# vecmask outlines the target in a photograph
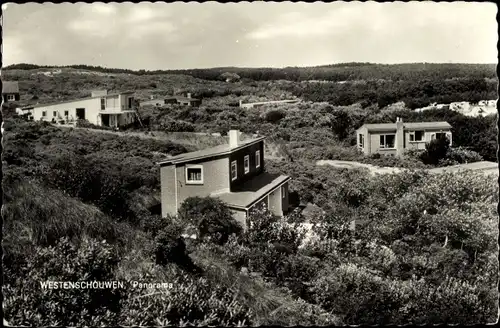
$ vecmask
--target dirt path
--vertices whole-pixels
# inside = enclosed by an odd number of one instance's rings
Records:
[[[381,174],[388,174],[399,173],[407,170],[403,168],[391,167],[380,167],[369,164],[361,163],[352,161],[330,160],[320,160],[315,163],[321,166],[325,165],[329,165],[335,167],[341,168],[356,169],[367,169],[372,175]]]

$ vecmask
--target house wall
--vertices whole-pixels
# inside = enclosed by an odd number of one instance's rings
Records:
[[[134,103],[133,96],[130,94],[121,94],[123,95],[119,95],[119,108],[123,110],[132,109],[133,107],[133,101]],[[132,107],[129,107],[129,98],[132,98]]]
[[[233,215],[233,217],[243,228],[245,231],[248,227],[247,220],[247,215],[246,211],[242,210],[240,210],[232,209],[231,211]]]
[[[161,194],[161,208],[162,216],[165,217],[170,214],[170,215],[174,215],[177,213],[175,193],[175,166],[172,165],[160,167]]]
[[[450,129],[429,129],[427,128],[423,130],[424,132],[424,140],[419,142],[414,142],[410,141],[410,132],[417,131],[423,131],[421,130],[409,129],[405,129],[403,135],[402,141],[405,150],[408,149],[425,149],[426,143],[430,142],[432,134],[439,133],[447,133],[448,138],[452,141],[452,134]],[[397,154],[397,149],[386,149],[380,148],[380,135],[396,133],[395,130],[382,131],[384,132],[376,131],[377,132],[372,131],[369,135],[370,145],[370,152],[367,151],[365,141],[365,154],[371,154],[375,153],[395,155]],[[396,137],[396,148],[397,146],[397,139]]]
[[[257,143],[239,150],[231,154],[229,158],[228,167],[228,174],[230,180],[231,167],[231,163],[236,160],[237,162],[237,176],[236,180],[230,182],[230,187],[232,191],[236,187],[255,176],[263,172],[264,166],[264,143],[265,142],[261,141]],[[244,171],[244,157],[249,154],[250,171],[245,174]],[[257,169],[255,160],[257,151],[260,151],[260,167]]]
[[[289,185],[287,181],[286,183],[282,185],[284,187],[285,193],[284,198],[282,193],[281,195],[282,207],[282,209],[283,213],[285,214],[288,212],[289,208]],[[281,187],[280,190],[281,192]]]
[[[365,155],[369,155],[371,150],[371,144],[369,140],[369,134],[366,128],[362,127],[364,128],[361,128],[356,131],[356,145],[358,145],[359,138],[359,134],[362,134],[364,137],[364,147],[362,148],[358,147]]]
[[[126,125],[130,124],[134,122],[136,118],[135,119],[135,114],[131,112],[127,113],[119,114],[118,117],[118,122],[120,126]]]
[[[275,215],[278,216],[283,216],[282,202],[281,193],[281,186],[273,191],[269,194],[269,211]]]
[[[106,96],[106,109],[120,109],[120,97],[117,95],[113,96]],[[105,110],[101,112],[105,113],[107,111]]]
[[[425,150],[425,145],[431,141],[432,134],[439,133],[446,133],[451,142],[452,142],[452,134],[450,130],[451,129],[426,129],[422,131],[424,131],[424,140],[419,142],[410,141],[410,133],[414,131],[421,131],[423,130],[408,129],[409,130],[405,130],[405,135],[406,149],[416,149]]]
[[[380,135],[391,134],[397,135],[396,134],[396,130],[394,129],[395,130],[381,131],[371,131],[367,140],[369,140],[370,146],[370,152],[367,154],[379,153],[383,155],[395,155],[398,153],[397,152],[396,148],[392,149],[388,149],[380,148]]]
[[[185,199],[196,196],[205,197],[210,195],[229,191],[229,173],[228,166],[229,164],[228,157],[222,157],[207,161],[205,159],[198,162],[191,162],[188,164],[178,164],[176,167],[178,186],[178,191],[177,198],[178,206],[180,206]],[[191,165],[203,165],[203,184],[186,184],[186,166]]]
[[[57,104],[47,106],[35,107],[33,111],[33,116],[35,121],[43,120],[46,121],[50,121],[54,118],[53,111],[57,112],[56,120],[59,119],[66,119],[63,112],[68,111],[68,118],[77,120],[76,113],[76,108],[85,108],[85,117],[90,123],[95,124],[99,124],[98,120],[98,116],[100,112],[100,98],[91,98],[93,99],[88,99],[77,101],[68,102]],[[42,117],[43,110],[47,112],[45,117]]]

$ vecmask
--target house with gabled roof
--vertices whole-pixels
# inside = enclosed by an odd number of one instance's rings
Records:
[[[451,147],[452,139],[451,125],[446,122],[415,122],[403,123],[402,118],[397,118],[396,123],[387,123],[365,124],[356,130],[357,148],[366,155],[377,153],[384,155],[394,155],[401,156],[405,150],[414,149],[425,149],[425,145],[432,140],[442,138],[448,138]]]
[[[16,81],[2,81],[2,97],[4,102],[15,101],[19,101],[20,99],[19,83]]]
[[[264,169],[264,136],[241,141],[241,133],[236,130],[229,130],[229,143],[206,149],[174,156],[158,163],[160,167],[162,216],[176,215],[180,206],[187,198],[196,196],[203,197],[210,196],[222,199],[233,212],[235,219],[244,227],[248,226],[248,214],[263,204],[275,215],[282,216],[288,212],[289,206],[288,183],[291,177],[267,173]]]

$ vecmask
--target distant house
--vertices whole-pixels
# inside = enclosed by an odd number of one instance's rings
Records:
[[[110,94],[105,90],[92,91],[90,97],[62,102],[50,104],[37,105],[33,106],[33,114],[34,120],[39,120],[57,122],[63,121],[68,122],[74,121],[78,119],[83,119],[93,124],[101,126],[117,127],[133,123],[136,117],[136,110],[134,104],[133,92],[126,92]]]
[[[164,99],[164,104],[177,104],[186,106],[190,106],[197,107],[201,105],[201,101],[200,99],[192,98],[190,92],[189,94],[188,92],[186,97],[182,96],[174,96],[168,97]]]
[[[299,102],[299,100],[297,99],[293,99],[291,100],[283,100],[273,101],[261,102],[247,103],[243,103],[243,101],[241,99],[239,102],[239,107],[244,108],[249,108],[260,107],[266,105],[276,104],[295,103]]]
[[[16,108],[16,113],[21,116],[25,116],[28,120],[33,120],[34,108],[33,106],[30,106],[26,107]]]
[[[162,99],[157,99],[153,94],[150,99],[150,100],[145,101],[141,101],[140,103],[140,107],[149,106],[161,106],[164,104],[164,100]]]
[[[451,126],[448,122],[428,122],[404,123],[400,117],[395,123],[365,124],[356,130],[357,142],[357,147],[366,155],[377,153],[385,155],[402,155],[406,149],[425,149],[425,144],[436,138],[448,137],[451,146],[452,139]]]
[[[15,101],[19,101],[20,99],[19,85],[17,81],[14,82],[10,81],[2,81],[2,93],[3,101],[6,102]]]
[[[248,213],[263,203],[274,215],[283,216],[289,209],[288,181],[291,177],[279,175],[275,175],[264,172],[264,137],[260,137],[242,141],[240,139],[240,132],[236,130],[229,130],[229,143],[211,148],[175,156],[159,163],[160,167],[162,216],[175,215],[185,199],[196,196],[203,197],[209,196],[221,198],[233,212],[235,219],[245,227],[248,225],[247,218]]]

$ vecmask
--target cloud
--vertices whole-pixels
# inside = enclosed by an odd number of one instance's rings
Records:
[[[117,10],[115,6],[110,4],[98,3],[91,3],[93,4],[88,4],[84,5],[80,8],[81,12],[85,13],[86,14],[96,14],[104,16],[111,16],[117,13]]]
[[[131,8],[130,12],[127,18],[128,21],[132,23],[136,23],[148,21],[155,19],[167,17],[171,14],[163,8],[159,9],[159,8],[154,9],[149,6],[145,6],[140,4],[135,7]]]
[[[248,33],[246,37],[250,39],[257,40],[271,39],[281,37],[307,37],[322,36],[337,33],[343,30],[355,21],[362,19],[362,14],[353,8],[345,7],[318,14],[317,13],[309,14],[305,12],[291,12],[282,14],[273,22],[260,27]]]
[[[6,63],[11,63],[22,62],[24,59],[24,53],[22,48],[20,39],[14,36],[7,36],[4,34],[2,42],[2,53],[4,65]]]

